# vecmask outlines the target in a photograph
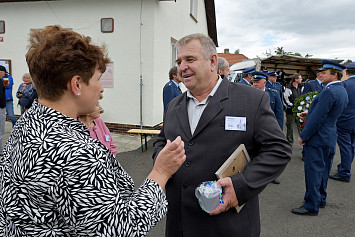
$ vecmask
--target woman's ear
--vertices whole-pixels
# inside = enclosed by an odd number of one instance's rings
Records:
[[[76,75],[75,76],[71,78],[71,79],[68,83],[72,92],[74,95],[75,96],[79,98],[80,97],[81,87],[82,80],[80,76]]]

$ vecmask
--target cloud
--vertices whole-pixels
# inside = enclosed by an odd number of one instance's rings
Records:
[[[340,0],[336,1],[328,0],[305,0],[301,1],[293,0],[276,0],[272,1],[268,0],[251,0],[244,2],[237,0],[215,0],[216,10],[217,30],[219,46],[218,52],[222,52],[224,48],[229,48],[231,53],[238,49],[247,57],[252,58],[257,56],[262,57],[266,51],[274,52],[277,47],[283,47],[286,51],[297,52],[303,55],[310,54],[314,57],[325,58],[331,58],[350,59],[355,61],[355,53],[353,40],[355,37],[355,22],[353,19],[353,9],[355,9],[355,1],[351,0]]]

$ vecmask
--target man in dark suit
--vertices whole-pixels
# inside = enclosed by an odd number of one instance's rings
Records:
[[[243,77],[239,82],[239,83],[244,84],[250,86],[252,86],[251,82],[252,78],[251,73],[255,71],[256,68],[254,67],[249,67],[251,68],[244,69],[242,72],[242,77]]]
[[[342,82],[348,94],[349,103],[346,108],[343,112],[338,119],[337,124],[337,140],[338,146],[340,150],[341,159],[341,163],[337,165],[338,170],[336,174],[328,176],[334,180],[346,182],[350,182],[351,174],[351,166],[354,159],[355,153],[355,62],[346,65],[346,72],[348,76],[348,79]]]
[[[300,118],[305,121],[305,125],[298,139],[299,143],[304,146],[305,156],[304,161],[304,165],[306,188],[306,192],[304,198],[304,203],[301,207],[292,209],[292,213],[300,215],[318,215],[319,207],[326,207],[326,191],[328,178],[335,152],[336,140],[336,121],[348,104],[348,98],[347,93],[343,85],[340,81],[342,77],[342,71],[345,67],[337,63],[327,60],[322,60],[322,65],[320,79],[325,86],[324,90],[318,94],[311,104],[308,114],[304,112],[300,114]]]
[[[186,161],[167,183],[166,193],[169,204],[166,227],[166,236],[171,237],[222,236],[220,237],[241,236],[247,237],[260,235],[260,223],[258,195],[267,185],[281,174],[291,157],[291,147],[284,136],[270,107],[269,96],[260,90],[223,79],[217,75],[217,58],[216,47],[210,38],[201,34],[194,34],[181,38],[177,44],[177,53],[178,73],[183,79],[188,91],[171,102],[165,114],[165,122],[154,146],[153,159],[157,156],[168,140],[180,135],[185,144]],[[240,144],[245,144],[251,159],[246,170],[231,177],[221,179],[217,182],[225,189],[222,198],[224,202],[208,214],[202,210],[195,195],[195,188],[205,181],[216,180],[215,173],[219,168]],[[234,207],[246,204],[238,214]]]
[[[322,91],[324,87],[320,80],[318,79],[320,74],[320,69],[316,69],[317,77],[316,79],[308,81],[305,85],[303,90],[302,95],[307,93],[310,92],[316,92],[314,91],[320,92]]]
[[[166,108],[169,102],[177,96],[181,94],[182,93],[180,88],[179,83],[181,82],[181,78],[178,77],[177,72],[177,67],[175,66],[169,70],[169,79],[170,81],[166,83],[163,89],[163,97],[164,113],[165,115]]]

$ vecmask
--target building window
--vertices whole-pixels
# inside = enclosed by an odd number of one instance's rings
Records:
[[[173,38],[171,38],[171,63],[170,63],[171,65],[170,66],[171,68],[175,66],[176,66],[177,54],[177,50],[176,46],[177,40],[176,40]]]
[[[190,0],[190,15],[197,23],[197,14],[198,4],[198,0]]]

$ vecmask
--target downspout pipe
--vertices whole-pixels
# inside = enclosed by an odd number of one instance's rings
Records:
[[[142,19],[142,10],[143,0],[141,0],[140,17],[140,41],[139,45],[140,53],[140,129],[143,129],[143,85],[142,68],[142,24],[143,26]]]

